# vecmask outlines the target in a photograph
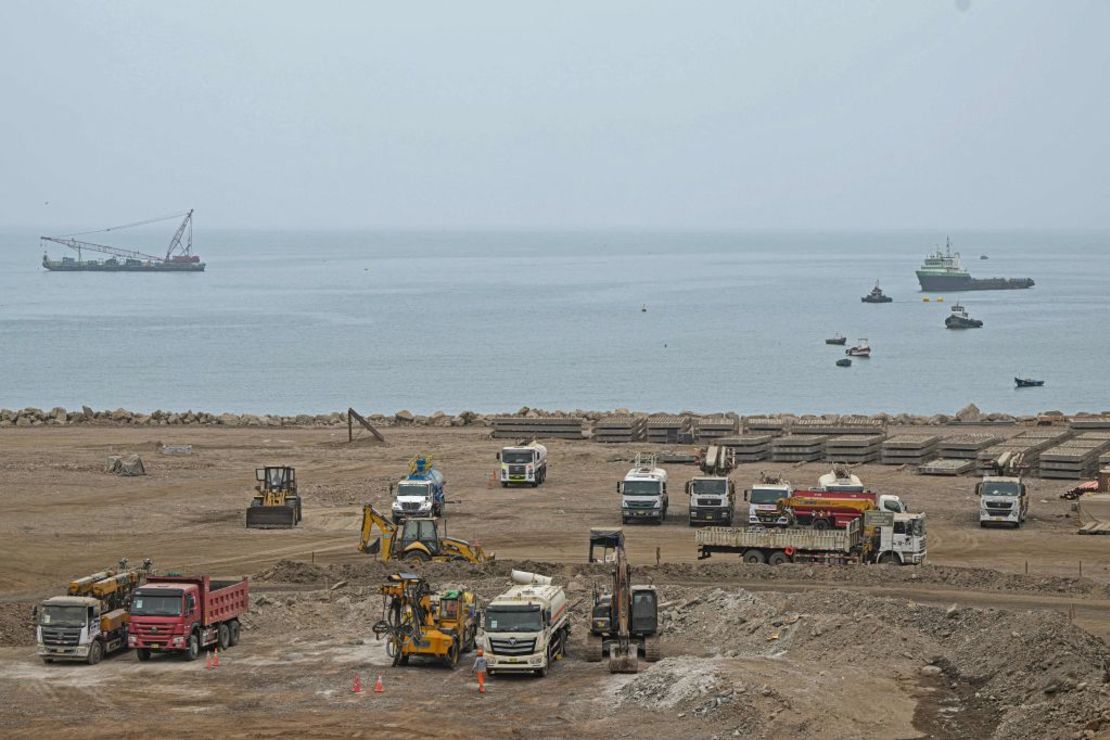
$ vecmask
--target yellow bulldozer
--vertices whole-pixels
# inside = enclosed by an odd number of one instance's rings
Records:
[[[245,524],[247,528],[293,528],[302,521],[302,501],[297,492],[295,468],[285,466],[268,466],[256,469],[256,492],[246,512],[246,520]]]
[[[434,592],[423,578],[415,574],[402,572],[389,576],[388,582],[378,588],[384,597],[382,619],[374,625],[373,630],[378,640],[387,639],[387,652],[394,666],[407,665],[412,656],[425,657],[438,661],[450,667],[457,666],[461,655],[473,650],[480,617],[478,597],[471,591],[459,589]]]
[[[440,534],[440,518],[406,518],[400,526],[386,518],[371,505],[367,503],[363,509],[359,551],[371,554],[380,554],[382,561],[401,560],[413,562],[438,562],[459,561],[477,564],[495,559],[492,553],[487,554],[481,546]],[[373,537],[375,526],[380,533],[379,537]]]

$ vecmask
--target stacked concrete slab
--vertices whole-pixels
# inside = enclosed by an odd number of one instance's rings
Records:
[[[825,443],[825,459],[832,462],[843,463],[854,465],[871,463],[878,459],[884,438],[882,434],[875,435],[857,434],[846,434],[828,438]]]
[[[603,418],[594,424],[592,437],[595,441],[606,443],[627,443],[643,441],[645,437],[646,418],[627,415],[616,415]]]
[[[754,417],[744,417],[742,421],[742,429],[745,434],[769,434],[773,436],[781,436],[789,432],[790,424],[784,419],[773,417]]]
[[[960,459],[975,460],[979,452],[1001,441],[996,435],[985,433],[964,433],[945,438],[938,443],[937,453],[941,459]]]
[[[1110,450],[1110,431],[1089,431],[1058,445],[1045,450],[1040,454],[1039,463],[1040,476],[1044,478],[1077,480],[1091,478],[1098,472],[1100,456]]]
[[[1072,419],[1069,424],[1072,429],[1077,431],[1096,430],[1110,430],[1110,415],[1103,415],[1095,417],[1082,417]]]
[[[771,434],[742,434],[744,435],[722,437],[718,438],[714,443],[728,448],[732,453],[736,463],[748,463],[766,460],[770,456],[771,448],[771,443],[774,438]]]
[[[583,439],[584,435],[584,419],[575,417],[541,417],[537,418],[517,417],[497,417],[492,420],[493,431],[492,436],[496,438],[526,439],[537,438]]]
[[[811,434],[841,436],[846,435],[885,435],[885,423],[881,420],[866,416],[841,416],[835,420],[819,419],[800,419],[793,422],[790,430],[792,434]]]
[[[934,460],[928,461],[919,466],[918,473],[925,475],[942,475],[957,476],[974,470],[977,462],[973,459],[940,458]]]
[[[936,457],[938,444],[940,437],[935,435],[921,434],[905,434],[890,438],[882,442],[880,462],[885,465],[900,465],[905,464],[920,465]]]
[[[727,416],[715,416],[711,417],[704,417],[694,420],[697,442],[712,443],[722,437],[735,435],[738,429],[739,418]]]
[[[793,434],[775,438],[771,442],[771,460],[778,462],[807,462],[821,460],[824,456],[825,435],[797,435]]]
[[[1041,428],[1027,430],[997,444],[979,451],[976,457],[976,472],[980,475],[989,475],[996,471],[993,464],[1003,453],[1022,454],[1022,464],[1032,472],[1037,470],[1041,453],[1047,449],[1060,444],[1072,436],[1072,431],[1055,428]]]
[[[663,444],[670,443],[689,443],[693,441],[693,427],[691,417],[662,414],[657,414],[648,417],[646,421],[646,438],[648,442]]]

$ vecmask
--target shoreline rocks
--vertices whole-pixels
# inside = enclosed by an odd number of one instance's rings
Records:
[[[56,405],[48,411],[33,406],[17,410],[0,409],[0,428],[81,425],[142,426],[217,426],[233,428],[285,427],[298,428],[340,427],[347,424],[346,411],[315,414],[287,415],[193,411],[178,412],[161,410],[146,413],[120,409],[95,411],[87,405],[72,411]],[[1059,411],[1049,411],[1034,415],[1017,416],[1003,413],[983,413],[972,403],[952,415],[876,414],[868,416],[828,414],[762,414],[745,417],[733,412],[698,414],[684,410],[678,415],[692,418],[727,417],[742,421],[746,418],[772,419],[782,421],[786,427],[798,420],[820,420],[832,424],[848,419],[870,419],[886,425],[913,426],[934,426],[954,424],[1067,424],[1071,419],[1110,418],[1110,413],[1095,414],[1082,412],[1069,416]],[[492,419],[500,417],[536,418],[579,418],[591,424],[611,416],[647,417],[657,412],[631,411],[623,407],[612,411],[548,410],[523,407],[514,412],[486,414],[465,411],[452,415],[440,410],[426,416],[402,409],[392,414],[370,414],[365,417],[371,424],[385,428],[410,426],[441,427],[491,426]]]

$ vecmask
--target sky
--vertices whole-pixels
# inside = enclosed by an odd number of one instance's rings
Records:
[[[602,2],[301,2],[225,0],[173,2],[3,0],[0,30],[0,227],[31,228],[47,233],[117,224],[193,208],[200,227],[267,229],[841,229],[1110,228],[1110,102],[1104,77],[1110,68],[1110,3],[1100,0],[837,0],[704,0],[694,3],[617,0]]]

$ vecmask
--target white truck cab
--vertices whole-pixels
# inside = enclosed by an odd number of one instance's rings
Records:
[[[668,507],[667,472],[656,465],[655,455],[638,454],[634,466],[617,485],[617,491],[621,496],[621,507],[622,523],[627,523],[646,521],[661,524],[665,521]]]
[[[765,478],[744,492],[744,497],[748,504],[748,526],[785,526],[787,522],[785,517],[779,507],[779,502],[793,495],[794,490],[789,482],[778,478]]]
[[[525,484],[536,487],[544,483],[546,479],[547,463],[547,450],[545,446],[534,441],[527,444],[502,448],[497,457],[500,463],[499,479],[503,488],[512,484]]]
[[[56,596],[43,601],[37,608],[36,637],[39,657],[47,664],[56,660],[69,661],[86,661],[92,665],[98,662],[107,654],[126,647],[127,631],[126,624],[127,612],[123,608],[101,614],[102,603],[98,598],[73,596]]]
[[[927,556],[927,547],[925,527],[926,518],[924,513],[897,513],[880,510],[865,512],[865,527],[872,527],[876,529],[875,549],[871,556],[872,561],[882,564],[921,564]]]
[[[975,489],[979,499],[979,520],[982,528],[992,524],[1009,524],[1018,529],[1026,519],[1028,512],[1028,496],[1025,484],[1020,477],[1000,476],[984,476]]]

